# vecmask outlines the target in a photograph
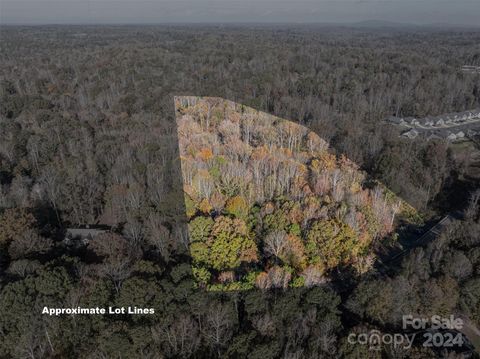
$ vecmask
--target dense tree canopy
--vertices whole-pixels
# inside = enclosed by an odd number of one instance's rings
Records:
[[[480,33],[473,30],[376,30],[307,26],[236,26],[81,26],[1,27],[0,50],[0,357],[10,358],[212,358],[216,357],[251,358],[362,358],[373,353],[347,343],[348,333],[375,328],[387,332],[398,329],[402,313],[461,313],[480,326],[478,281],[480,264],[478,200],[467,201],[467,190],[478,184],[469,176],[475,160],[473,147],[439,142],[406,141],[382,121],[389,115],[426,116],[480,107],[480,76],[459,71],[464,64],[479,65]],[[455,223],[452,231],[429,245],[408,252],[399,268],[377,272],[374,261],[359,249],[390,232],[393,218],[379,216],[385,199],[393,198],[383,187],[376,193],[369,179],[370,175],[419,210],[426,220],[466,204],[465,220]],[[316,134],[300,143],[290,124],[274,126],[282,135],[255,126],[255,118],[244,112],[241,129],[212,103],[199,111],[205,115],[187,131],[201,133],[218,126],[217,138],[229,143],[230,153],[216,153],[210,137],[199,137],[192,151],[187,153],[183,176],[178,162],[179,150],[173,100],[174,95],[218,96],[304,125]],[[332,262],[312,263],[306,242],[313,227],[332,231],[348,242],[328,245],[318,256],[341,253],[345,266],[354,266],[354,274],[342,270],[326,284],[325,274]],[[42,306],[63,307],[153,306],[155,315],[42,316]],[[86,243],[65,240],[65,229],[87,225],[109,227],[108,233]],[[401,354],[388,347],[373,355],[388,357],[432,358],[437,354],[420,347]],[[250,174],[232,166],[231,155],[239,162],[253,157],[262,165]],[[292,160],[299,145],[307,153],[316,147],[321,153],[310,162]],[[248,184],[261,177],[264,185],[259,202]],[[239,291],[204,291],[208,285],[223,289],[264,288]],[[369,175],[358,179],[348,158]],[[239,136],[249,143],[265,142],[251,153]],[[189,171],[188,163],[203,163],[201,171]],[[221,239],[213,251],[221,256],[201,256],[212,251],[217,237]],[[277,196],[288,187],[294,198]],[[311,233],[311,240],[322,241],[322,236]],[[192,185],[182,189],[182,178]],[[306,195],[305,180],[312,181]],[[351,252],[350,243],[361,246]],[[363,254],[354,262],[352,254]]]

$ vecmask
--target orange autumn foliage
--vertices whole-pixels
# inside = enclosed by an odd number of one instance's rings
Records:
[[[204,161],[207,161],[213,158],[213,153],[211,149],[209,148],[203,148],[198,152],[197,157],[200,159]]]

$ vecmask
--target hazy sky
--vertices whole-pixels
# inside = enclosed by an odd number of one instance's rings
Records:
[[[153,23],[192,22],[319,22],[356,22],[368,20],[380,20],[418,24],[447,23],[457,25],[469,25],[480,26],[480,0],[158,0],[154,1],[134,0],[0,0],[0,23],[5,24],[37,24],[54,23],[58,24],[73,23]]]

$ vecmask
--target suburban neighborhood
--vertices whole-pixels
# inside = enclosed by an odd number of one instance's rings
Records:
[[[476,73],[480,73],[480,66],[464,65],[466,66],[462,66],[461,71],[467,73],[471,73],[475,74]]]
[[[468,138],[470,139],[480,134],[480,109],[476,109],[457,113],[452,113],[436,116],[428,116],[423,118],[409,117],[401,117],[393,116],[387,119],[389,123],[405,127],[405,131],[403,131],[401,135],[410,139],[421,137],[428,140],[433,139],[445,139],[451,141],[459,141]]]

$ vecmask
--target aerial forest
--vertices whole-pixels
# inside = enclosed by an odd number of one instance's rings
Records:
[[[480,66],[480,31],[465,29],[376,29],[339,26],[251,26],[190,25],[148,26],[1,26],[0,41],[0,358],[308,358],[412,358],[457,357],[455,351],[439,352],[418,345],[406,352],[387,346],[376,352],[347,343],[349,333],[376,330],[386,334],[401,330],[402,313],[421,315],[461,313],[480,326],[480,203],[477,148],[471,143],[453,144],[444,140],[411,140],[400,137],[399,129],[383,121],[390,116],[430,116],[480,107],[480,74],[460,71],[463,65]],[[153,315],[44,315],[42,307],[58,308],[125,306],[156,309]],[[407,248],[449,213],[456,216],[435,241]],[[95,239],[71,240],[67,234],[73,230],[102,231]],[[391,249],[407,250],[393,262],[384,261]]]

